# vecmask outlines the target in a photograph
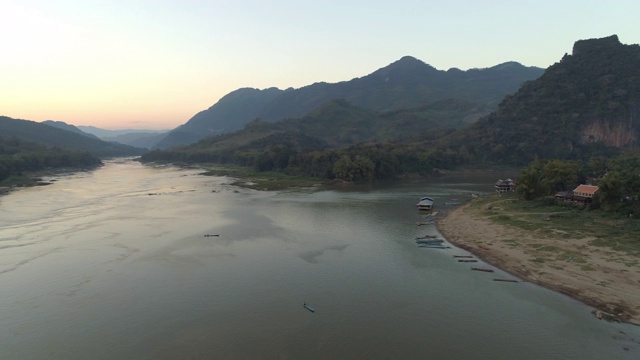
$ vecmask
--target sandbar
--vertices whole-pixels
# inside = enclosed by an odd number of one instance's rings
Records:
[[[499,224],[471,210],[468,204],[447,212],[437,223],[438,228],[445,238],[453,244],[472,253],[488,263],[510,273],[519,278],[565,294],[595,308],[594,315],[600,318],[640,325],[640,269],[637,257],[608,248],[592,246],[589,238],[575,239],[563,237],[553,238],[538,235],[534,232],[507,225]],[[536,261],[537,254],[531,243],[537,247],[549,245],[556,248],[569,250],[581,249],[581,254],[587,254],[579,263],[567,258],[541,262]]]

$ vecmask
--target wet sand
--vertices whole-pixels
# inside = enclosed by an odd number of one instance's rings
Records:
[[[565,294],[595,308],[594,315],[600,318],[625,322],[640,325],[640,269],[637,264],[637,257],[607,248],[597,247],[589,245],[591,239],[551,238],[538,236],[532,232],[495,223],[479,214],[473,214],[466,205],[449,212],[437,222],[438,229],[451,243],[476,255],[485,261],[522,279]],[[579,248],[582,254],[586,254],[580,263],[570,260],[536,261],[536,250],[526,244],[536,244],[536,246],[552,246],[560,250],[573,251]]]

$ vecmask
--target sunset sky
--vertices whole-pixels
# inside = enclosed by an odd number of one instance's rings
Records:
[[[575,40],[618,35],[623,44],[640,43],[640,1],[544,0],[533,1],[461,0],[332,1],[280,0],[251,1],[197,0],[0,0],[0,115],[36,121],[59,120],[75,125],[90,125],[111,129],[133,128],[168,129],[183,124],[199,111],[209,108],[227,93],[242,87],[267,88],[296,88],[317,82],[338,82],[366,75],[406,55],[411,55],[441,70],[456,67],[462,69],[489,67],[508,61],[546,68],[571,51]]]

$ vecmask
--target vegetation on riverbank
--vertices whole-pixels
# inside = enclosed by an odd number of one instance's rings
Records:
[[[600,187],[586,209],[591,210],[599,209],[608,212],[635,218],[640,218],[640,151],[627,151],[620,156],[609,158],[595,157],[586,162],[566,161],[556,159],[536,160],[523,169],[517,180],[517,193],[525,200],[532,200],[554,195],[558,192],[569,191],[575,189],[577,185],[586,183]]]
[[[51,148],[38,144],[22,140],[14,137],[10,138],[0,136],[0,185],[5,186],[26,186],[34,184],[38,182],[27,173],[46,170],[69,168],[88,168],[98,166],[102,164],[101,160],[86,151],[64,149],[55,147]]]
[[[199,166],[206,170],[202,175],[227,176],[235,179],[233,185],[259,190],[270,191],[287,189],[292,188],[303,188],[314,187],[327,182],[318,178],[289,175],[279,172],[269,171],[265,172],[257,171],[249,167],[226,164],[199,164]]]
[[[544,198],[526,201],[513,194],[512,195],[492,196],[474,201],[469,204],[468,210],[475,215],[486,218],[496,223],[513,227],[533,233],[538,237],[551,238],[561,241],[565,239],[586,239],[588,244],[597,247],[603,247],[640,257],[640,221],[615,213],[600,211],[586,211],[571,205],[557,204],[553,198]],[[576,248],[574,253],[558,252],[554,248],[546,247],[536,247],[536,244],[525,244],[519,239],[509,239],[510,246],[529,246],[541,262],[548,258],[572,258],[576,261],[581,261],[580,248]],[[640,264],[639,259],[634,265]]]

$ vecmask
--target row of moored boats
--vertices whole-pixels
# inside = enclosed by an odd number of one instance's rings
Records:
[[[415,241],[418,247],[438,249],[449,249],[452,247],[445,244],[445,240],[435,235],[430,234],[419,237],[415,237]],[[416,205],[419,210],[424,211],[433,211],[434,200],[429,197],[424,197],[419,199],[418,203]],[[465,263],[475,263],[479,261],[470,255],[453,255],[454,258],[457,258],[458,262]],[[429,225],[434,223],[435,217],[438,213],[436,212],[431,212],[426,218],[425,222],[421,222],[417,223],[418,226],[423,225]],[[490,268],[478,267],[471,267],[471,270],[483,272],[494,272],[494,270]],[[508,279],[494,279],[495,281],[514,282],[518,282],[518,280]],[[458,205],[461,203],[457,202],[451,204],[447,203],[447,205]]]

